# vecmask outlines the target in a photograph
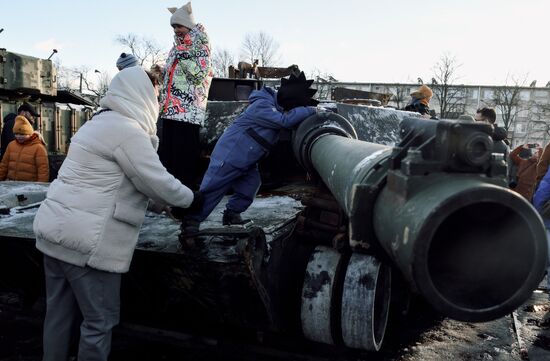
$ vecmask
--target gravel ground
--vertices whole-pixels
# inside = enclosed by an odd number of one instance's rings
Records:
[[[311,343],[298,350],[294,347],[279,348],[240,343],[225,339],[204,339],[176,333],[164,332],[128,325],[118,328],[115,333],[111,357],[112,361],[176,360],[180,361],[193,360],[201,361],[228,360],[359,360],[410,361],[470,360],[524,360],[537,361],[550,360],[550,303],[546,292],[536,291],[530,300],[518,310],[515,324],[512,315],[491,322],[474,324],[459,322],[447,319],[438,319],[427,309],[420,307],[401,319],[392,321],[389,326],[384,348],[380,353],[357,354],[326,349],[321,345]],[[43,308],[39,302],[31,309],[22,310],[18,303],[18,297],[13,294],[0,294],[0,361],[40,361]]]

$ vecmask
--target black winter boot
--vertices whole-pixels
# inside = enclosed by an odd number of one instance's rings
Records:
[[[251,222],[251,220],[249,219],[242,219],[240,213],[237,213],[233,211],[226,209],[225,209],[223,214],[222,223],[224,225],[244,225]]]
[[[198,237],[194,237],[199,234],[200,222],[184,217],[181,224],[180,229],[180,233],[178,238],[182,249],[187,250],[196,250],[204,248],[204,242]]]
[[[195,220],[184,217],[181,224],[180,228],[181,232],[181,236],[191,236],[199,232],[200,224],[200,222]]]

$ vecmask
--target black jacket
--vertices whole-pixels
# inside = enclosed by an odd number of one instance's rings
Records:
[[[510,150],[508,146],[505,141],[505,140],[507,136],[507,132],[504,128],[496,126],[494,126],[494,129],[492,137],[494,142],[494,152],[497,153],[503,153],[506,161],[509,155],[510,151]]]
[[[1,132],[0,143],[0,161],[5,153],[5,152],[8,145],[11,141],[15,139],[13,131],[13,127],[15,123],[16,113],[9,113],[4,119],[3,123],[3,127]]]

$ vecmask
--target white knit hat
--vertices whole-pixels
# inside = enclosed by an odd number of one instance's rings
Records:
[[[167,9],[172,13],[170,20],[170,24],[173,25],[177,24],[178,25],[182,25],[190,29],[194,28],[196,24],[192,12],[191,2],[188,3],[179,8],[172,7]]]

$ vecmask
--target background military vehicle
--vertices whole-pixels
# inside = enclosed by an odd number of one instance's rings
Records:
[[[26,55],[10,52],[5,49],[0,49],[0,119],[4,119],[9,113],[17,113],[17,108],[24,102],[30,102],[41,116],[36,119],[35,129],[40,131],[44,138],[50,159],[50,170],[51,178],[55,177],[58,169],[67,151],[71,138],[80,126],[90,119],[96,104],[77,93],[68,89],[57,89],[57,71],[51,60],[38,58]]]

